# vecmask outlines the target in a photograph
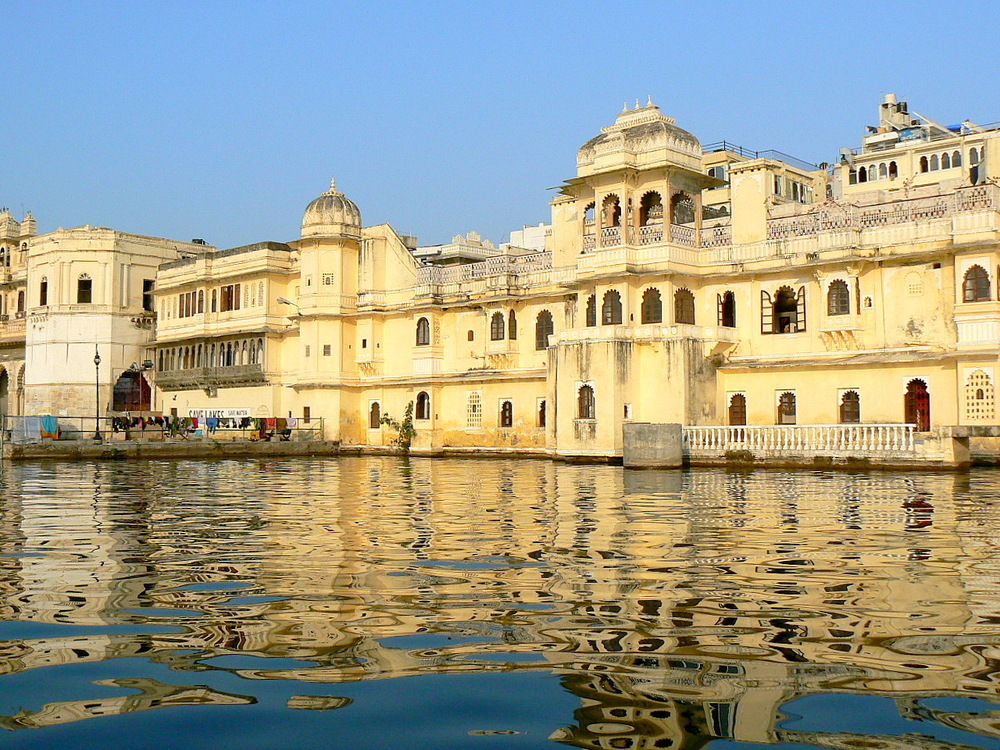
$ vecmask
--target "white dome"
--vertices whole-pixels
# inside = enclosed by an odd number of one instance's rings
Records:
[[[332,237],[343,236],[360,240],[361,228],[361,217],[358,206],[336,189],[335,181],[331,181],[330,189],[323,193],[309,204],[305,211],[302,222],[302,237]]]

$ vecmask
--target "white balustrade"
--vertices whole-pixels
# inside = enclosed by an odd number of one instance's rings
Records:
[[[914,425],[910,424],[839,424],[835,425],[705,426],[687,426],[683,428],[685,449],[692,455],[707,454],[717,456],[728,451],[748,451],[754,454],[774,456],[782,453],[839,456],[877,456],[914,454]]]
[[[617,226],[605,227],[601,229],[601,247],[614,247],[622,244],[621,227]]]
[[[663,227],[660,223],[659,225],[652,225],[642,226],[639,228],[640,236],[640,245],[659,243],[663,241]]]
[[[697,230],[693,227],[675,224],[671,224],[670,229],[670,240],[674,243],[691,247],[697,247]]]

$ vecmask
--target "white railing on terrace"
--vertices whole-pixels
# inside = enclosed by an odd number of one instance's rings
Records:
[[[673,243],[691,247],[697,247],[698,241],[698,230],[693,227],[675,224],[670,224],[670,238]]]
[[[601,230],[601,243],[602,247],[612,247],[622,244],[622,238],[621,227],[617,226],[611,227],[603,227]]]
[[[583,234],[583,252],[591,252],[595,250],[596,246],[596,238],[594,234],[590,233],[591,234]]]
[[[648,225],[639,227],[639,237],[641,245],[659,243],[663,241],[663,224]]]
[[[707,248],[723,246],[727,246],[732,244],[732,234],[730,225],[723,225],[716,227],[701,229],[701,246]]]
[[[822,205],[815,211],[802,215],[770,219],[768,223],[767,239],[783,239],[816,234],[821,231],[844,229],[869,229],[891,225],[918,223],[949,217],[958,213],[1000,209],[1000,186],[989,184],[961,188],[950,194],[899,200],[866,206],[840,205]]]
[[[914,424],[837,424],[831,425],[718,426],[684,426],[683,431],[685,448],[691,455],[704,454],[716,455],[729,451],[748,451],[752,453],[809,453],[819,455],[863,455],[906,454],[914,452]]]
[[[417,285],[458,283],[512,274],[520,275],[552,268],[552,256],[548,251],[529,255],[515,256],[502,255],[493,257],[481,262],[447,267],[429,265],[419,267],[417,274]]]

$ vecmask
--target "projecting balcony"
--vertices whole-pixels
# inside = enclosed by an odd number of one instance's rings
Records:
[[[12,320],[10,316],[0,316],[0,344],[23,343],[26,336],[26,328],[24,314],[22,311]]]
[[[156,384],[161,390],[184,390],[264,384],[268,382],[261,364],[191,368],[183,370],[175,370],[157,373]]]

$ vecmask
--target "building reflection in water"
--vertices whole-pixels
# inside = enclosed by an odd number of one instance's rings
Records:
[[[958,728],[972,738],[998,737],[999,718],[990,712],[998,690],[998,509],[980,499],[999,489],[993,474],[927,476],[638,471],[537,462],[418,460],[363,456],[335,461],[18,465],[4,469],[0,510],[0,683],[36,669],[136,657],[181,673],[227,674],[243,679],[241,695],[206,685],[168,685],[148,677],[107,680],[91,701],[30,700],[43,708],[0,717],[8,728],[34,727],[170,705],[247,704],[272,680],[328,685],[427,674],[551,671],[581,703],[551,739],[585,748],[699,747],[718,737],[758,743],[793,742],[831,747],[852,747],[851,731],[805,731],[783,721],[783,706],[803,697],[835,693],[892,698],[896,717],[928,735],[927,727]],[[307,689],[287,699],[288,709],[328,710],[348,706],[352,698]],[[926,699],[943,696],[986,699],[978,713],[934,708]]]

